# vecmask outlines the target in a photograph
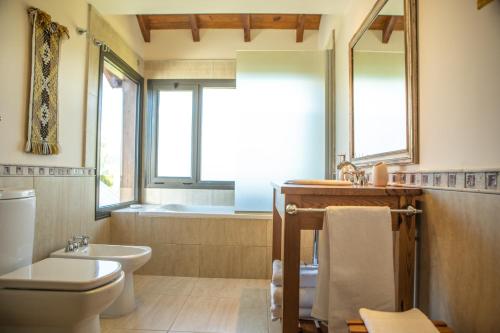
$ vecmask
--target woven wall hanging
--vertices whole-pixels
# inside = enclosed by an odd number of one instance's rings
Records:
[[[59,150],[58,137],[58,74],[60,47],[61,41],[64,36],[69,37],[68,28],[51,21],[50,15],[36,8],[28,8],[28,14],[33,25],[32,36],[31,85],[29,105],[28,136],[25,151],[35,154],[44,155],[49,155],[58,154]]]

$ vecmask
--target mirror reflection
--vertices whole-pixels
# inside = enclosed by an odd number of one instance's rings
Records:
[[[383,7],[368,28],[361,36],[352,49],[352,65],[353,141],[353,157],[358,158],[389,153],[407,151],[408,145],[406,76],[404,0],[389,0]]]

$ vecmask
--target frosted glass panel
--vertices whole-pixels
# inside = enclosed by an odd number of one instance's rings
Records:
[[[234,181],[235,177],[235,173],[237,142],[235,139],[237,135],[235,106],[236,88],[208,88],[204,87],[202,92],[201,153],[201,181]]]
[[[238,129],[237,138],[238,142],[235,190],[235,208],[239,211],[272,211],[272,192],[271,181],[302,178],[324,178],[325,172],[325,53],[313,51],[307,52],[284,51],[272,52],[258,52],[246,51],[237,54]]]
[[[160,91],[159,96],[158,123],[158,132],[157,171],[158,177],[191,177],[192,135],[192,105],[193,95],[192,91],[177,91]]]

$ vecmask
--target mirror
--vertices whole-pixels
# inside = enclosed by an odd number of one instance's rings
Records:
[[[416,0],[378,0],[374,7],[350,42],[350,157],[352,162],[358,165],[370,165],[380,161],[392,164],[401,164],[418,163],[417,134],[418,86],[417,75]]]

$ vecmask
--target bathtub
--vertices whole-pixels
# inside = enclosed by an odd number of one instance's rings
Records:
[[[155,205],[133,205],[128,208],[117,211],[120,212],[134,212],[141,216],[160,217],[164,216],[194,218],[209,218],[214,217],[221,218],[244,219],[272,219],[272,213],[250,212],[236,212],[233,206],[196,205],[177,204],[171,203],[173,204]]]

